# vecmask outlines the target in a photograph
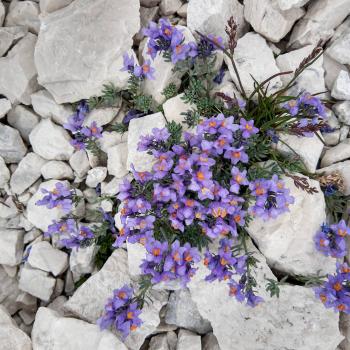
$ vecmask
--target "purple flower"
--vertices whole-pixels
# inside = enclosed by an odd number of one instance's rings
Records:
[[[247,121],[243,118],[241,118],[240,121],[240,127],[242,131],[242,135],[244,138],[248,138],[255,134],[259,133],[259,129],[255,127],[254,126],[254,120]]]
[[[283,105],[283,108],[287,109],[291,116],[296,116],[299,112],[299,104],[298,100],[289,100],[288,102]]]
[[[71,249],[73,248],[77,248],[85,244],[90,240],[94,238],[95,236],[91,229],[86,226],[80,226],[80,228],[70,233],[70,237],[68,238],[63,239],[59,242],[61,243],[66,247]]]
[[[151,64],[150,60],[145,60],[145,62],[140,66],[136,65],[134,69],[134,75],[139,78],[146,78],[152,80],[156,79],[155,78],[153,74],[154,74],[155,70],[152,66],[151,68]]]
[[[88,104],[84,101],[81,101],[76,111],[76,113],[68,118],[68,123],[63,123],[63,127],[73,133],[79,132],[82,127],[85,118],[87,113],[89,112]]]
[[[134,73],[135,63],[134,58],[131,54],[130,56],[126,53],[124,53],[123,58],[123,66],[121,70],[122,71],[126,71],[130,73]]]
[[[81,133],[87,137],[88,138],[101,138],[102,136],[102,128],[97,126],[96,122],[95,121],[91,123],[90,127],[86,127],[82,128]]]
[[[232,178],[230,182],[231,188],[230,186],[230,191],[233,193],[239,193],[241,185],[248,185],[249,183],[246,177],[247,171],[245,170],[241,172],[238,167],[232,167],[231,172]]]
[[[248,156],[244,150],[244,146],[237,148],[232,147],[228,148],[224,154],[224,157],[231,160],[231,163],[235,165],[239,162],[244,163],[248,163],[249,158],[248,157]]]

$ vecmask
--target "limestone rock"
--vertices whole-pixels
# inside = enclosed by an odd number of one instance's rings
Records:
[[[113,131],[104,131],[102,134],[102,138],[99,139],[99,143],[100,147],[103,152],[108,153],[109,148],[110,148],[118,144],[125,142],[127,142],[127,132],[123,134]]]
[[[202,339],[202,350],[220,350],[220,348],[217,340],[213,333],[207,333]]]
[[[117,178],[121,178],[127,174],[128,172],[127,167],[126,169],[126,164],[128,156],[128,144],[126,143],[120,143],[108,149],[108,161],[107,163],[108,173],[117,177]]]
[[[328,50],[326,50],[323,55],[323,65],[325,72],[325,81],[327,89],[331,91],[333,87],[334,83],[340,72],[340,71],[345,70],[347,69],[345,65],[343,65],[336,61],[328,55]]]
[[[177,12],[178,9],[182,6],[182,2],[179,0],[162,0],[160,6],[160,10],[162,15],[164,16],[168,16],[173,14]]]
[[[37,38],[34,34],[29,33],[21,39],[8,53],[6,57],[0,58],[0,93],[7,97],[12,103],[16,104],[19,102],[28,105],[30,104],[30,95],[37,90],[38,86],[37,81],[37,72],[34,63],[34,50]]]
[[[152,338],[149,345],[149,350],[169,350],[169,346],[167,336],[167,334],[160,334],[153,337]]]
[[[95,256],[97,252],[97,248],[95,244],[93,244],[87,247],[83,247],[76,250],[75,249],[71,251],[69,265],[74,277],[76,276],[80,276],[84,274],[92,273],[95,266],[94,261]]]
[[[85,150],[78,150],[80,151],[76,151],[71,157],[70,156],[69,163],[71,167],[78,176],[79,177],[84,177],[87,173],[90,168],[90,166],[88,158],[86,153]]]
[[[278,5],[280,8],[280,9],[284,11],[287,10],[294,8],[299,8],[307,4],[310,0],[277,0]]]
[[[29,142],[29,135],[31,132],[39,122],[39,116],[34,113],[28,108],[22,105],[18,105],[12,109],[8,114],[7,118],[9,125],[10,125],[19,131],[22,137],[25,141]]]
[[[149,8],[157,6],[159,4],[161,0],[140,0],[141,6],[144,6]]]
[[[19,308],[19,306],[16,300],[20,293],[18,286],[18,282],[16,278],[10,278],[1,265],[0,267],[0,303],[8,310],[11,315],[17,312]]]
[[[74,147],[70,143],[71,139],[66,130],[62,127],[55,124],[49,119],[43,119],[32,131],[29,136],[30,142],[33,148],[34,152],[48,160],[69,160],[72,155],[74,151]]]
[[[3,24],[3,23],[5,16],[5,8],[3,4],[2,3],[1,1],[0,6],[0,26],[4,25]]]
[[[41,167],[41,173],[44,179],[55,179],[59,180],[64,179],[72,179],[74,178],[72,169],[71,168],[68,164],[62,161],[49,161]]]
[[[32,245],[30,253],[27,262],[33,267],[47,272],[51,272],[55,277],[61,274],[68,268],[68,254],[52,247],[51,244],[45,241],[41,241]]]
[[[89,350],[109,350],[111,349],[126,350],[128,349],[109,331],[101,331],[97,325],[90,324],[86,322],[72,318],[64,318],[59,315],[59,313],[48,308],[41,307],[37,312],[32,333],[33,348],[36,350],[57,350],[55,349],[76,350],[80,349]]]
[[[23,230],[7,229],[0,228],[0,263],[5,265],[14,266],[19,265],[21,261],[23,253],[23,240],[24,232]]]
[[[350,63],[350,57],[349,59],[350,51],[350,28],[349,28],[340,35],[331,45],[327,51],[328,55],[339,63],[349,65]]]
[[[41,13],[50,13],[58,10],[64,7],[69,5],[73,0],[40,0],[39,3]]]
[[[4,159],[0,156],[0,189],[5,187],[5,186],[10,179],[10,172],[5,163]]]
[[[288,10],[282,11],[276,2],[272,0],[246,0],[244,4],[244,18],[251,24],[255,31],[267,38],[268,40],[276,43],[286,36],[286,35],[291,29],[294,23],[304,14],[304,10],[297,8],[292,8]]]
[[[107,168],[105,167],[96,167],[88,171],[88,174],[86,180],[86,185],[91,188],[94,188],[106,178],[107,174]]]
[[[350,76],[349,72],[342,70],[339,74],[334,84],[331,94],[335,99],[342,100],[350,100]]]
[[[201,344],[201,337],[189,331],[182,329],[180,329],[178,336],[177,350],[200,350],[202,349]]]
[[[4,98],[5,99],[0,99],[0,119],[2,119],[11,109],[11,103],[8,99]]]
[[[152,157],[144,152],[137,151],[137,145],[141,137],[146,135],[151,134],[153,128],[165,128],[165,120],[162,113],[157,113],[140,118],[131,120],[129,125],[128,140],[128,150],[127,169],[131,171],[131,165],[132,163],[137,171],[147,171],[151,170],[152,166]]]
[[[37,34],[39,30],[40,26],[39,13],[39,5],[32,1],[24,0],[26,1],[16,1],[12,2],[9,8],[9,11],[6,17],[5,25],[8,27],[15,26],[23,26],[27,27],[30,32]]]
[[[314,45],[321,39],[324,41],[328,40],[333,34],[336,27],[346,18],[350,11],[350,0],[339,0],[335,1],[331,0],[321,0],[317,1],[313,1],[308,8],[306,15],[300,20],[294,28],[289,43],[290,46],[297,48],[310,44]]]
[[[54,97],[57,103],[74,102],[95,95],[101,94],[103,84],[111,82],[118,88],[125,88],[128,77],[127,72],[119,72],[122,65],[122,54],[132,46],[132,36],[139,31],[139,0],[121,0],[117,2],[113,0],[78,0],[60,10],[43,17],[35,52],[35,60],[38,71],[38,80]],[[94,21],[86,21],[87,17],[92,16],[93,13]],[[62,46],[66,50],[61,50]]]
[[[322,167],[326,167],[334,163],[336,163],[345,160],[350,157],[350,139],[346,139],[346,140],[340,143],[336,146],[331,148],[326,151],[321,161],[321,165]]]
[[[0,124],[0,155],[6,163],[17,163],[23,158],[27,151],[27,148],[23,142],[18,131],[15,129],[1,123]]]
[[[17,26],[13,27],[0,27],[0,57],[4,55],[12,45],[25,36],[28,32],[28,30],[24,27],[20,26]]]
[[[20,194],[22,193],[40,178],[41,174],[41,167],[47,162],[38,155],[32,152],[30,152],[22,159],[17,168],[13,174],[10,181],[10,185],[12,190],[15,194]]]
[[[19,287],[21,290],[26,292],[44,301],[49,301],[50,298],[54,290],[56,282],[55,278],[49,277],[49,273],[37,269],[33,269],[28,266],[24,266],[24,267],[21,271],[19,282]]]
[[[182,98],[184,94],[180,94],[170,99],[169,99],[163,104],[164,116],[169,123],[173,121],[182,125],[185,130],[187,125],[183,123],[185,119],[184,115],[181,114],[184,113],[188,111],[189,110],[195,109],[195,106],[185,103]]]
[[[267,44],[265,39],[261,36],[252,32],[248,33],[238,40],[237,46],[235,50],[235,60],[241,79],[244,89],[248,95],[254,91],[254,81],[251,76],[259,82],[261,82],[275,74],[280,72],[276,64],[272,51]],[[272,93],[281,88],[282,84],[280,77],[277,77],[270,81],[268,92]],[[225,61],[229,68],[231,77],[236,84],[238,84],[238,80],[235,74],[231,63],[225,55]]]
[[[335,264],[334,260],[321,254],[316,250],[314,242],[314,236],[326,219],[324,194],[320,189],[319,182],[308,178],[310,186],[315,187],[319,192],[311,195],[295,186],[292,179],[288,177],[284,177],[285,186],[290,190],[290,194],[294,197],[295,202],[289,206],[289,211],[277,217],[277,218],[264,221],[258,217],[253,219],[248,228],[249,233],[256,243],[259,249],[266,258],[269,266],[288,274],[305,275],[315,275],[319,269],[322,274],[330,273],[334,272]]]
[[[103,126],[111,122],[115,117],[118,113],[120,106],[119,107],[107,108],[95,109],[90,112],[87,116],[85,120],[83,125],[90,126],[92,122],[97,122],[95,123],[99,126]],[[121,98],[120,101],[115,103],[121,105]]]
[[[339,102],[334,105],[333,108],[334,113],[336,114],[340,122],[350,125],[350,101],[345,101],[343,102]]]

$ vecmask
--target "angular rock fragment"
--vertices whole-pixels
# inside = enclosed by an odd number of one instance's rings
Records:
[[[0,155],[0,188],[4,188],[8,181],[9,181],[10,177],[10,172],[6,165],[6,164],[3,158]]]
[[[340,102],[336,103],[333,107],[333,110],[337,117],[338,117],[339,121],[348,125],[350,125],[350,101],[343,101],[345,102]]]
[[[285,11],[293,8],[299,8],[307,4],[310,0],[277,0],[277,3],[281,10]]]
[[[8,229],[0,228],[0,263],[5,265],[14,266],[19,265],[22,259],[23,253],[23,243],[24,231],[22,230]]]
[[[87,173],[90,168],[90,166],[88,158],[86,153],[85,150],[81,150],[74,152],[74,154],[70,157],[69,162],[69,163],[71,167],[78,176],[79,177],[84,177]]]
[[[350,158],[350,139],[346,139],[346,140],[340,143],[336,146],[331,148],[326,151],[321,161],[321,167],[326,167],[334,163],[336,163],[347,159]]]
[[[28,32],[28,30],[24,27],[20,26],[16,26],[14,27],[0,27],[0,57],[4,55],[9,50],[12,45],[25,36]]]
[[[11,103],[8,99],[4,98],[5,99],[0,99],[0,119],[4,117],[11,109]]]
[[[44,179],[55,179],[59,180],[64,179],[70,179],[72,180],[74,178],[72,169],[71,168],[68,164],[62,161],[49,161],[41,167],[41,173]]]
[[[18,131],[15,129],[1,123],[0,124],[0,155],[6,163],[17,163],[23,158],[27,151],[27,148],[23,142]]]
[[[40,0],[39,3],[41,13],[50,13],[58,10],[69,5],[73,0]]]
[[[189,331],[182,329],[180,329],[178,336],[177,350],[200,350],[202,349],[201,344],[201,337]]]
[[[126,167],[126,163],[128,158],[128,144],[126,143],[120,143],[108,149],[108,161],[107,163],[108,173],[117,177],[117,178],[121,178],[126,175],[128,171]]]
[[[327,54],[336,61],[342,64],[349,65],[350,63],[350,28],[346,30],[331,44],[331,45],[327,50]]]
[[[333,97],[339,100],[350,100],[350,76],[349,72],[342,70],[335,81],[331,94],[332,96]]]
[[[86,185],[91,188],[94,188],[106,178],[107,174],[107,168],[105,167],[94,167],[94,168],[88,171],[88,174],[86,180]]]

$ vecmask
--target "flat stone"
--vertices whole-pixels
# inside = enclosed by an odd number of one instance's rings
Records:
[[[2,99],[0,99],[0,119],[2,119],[11,109],[11,103],[8,99],[4,98]]]
[[[80,349],[89,350],[109,350],[113,349],[124,350],[128,349],[109,331],[101,331],[97,325],[90,324],[86,322],[72,318],[64,318],[57,312],[48,308],[40,307],[37,313],[32,332],[33,349],[38,350],[57,350],[55,349],[76,350]]]
[[[335,40],[327,50],[327,54],[339,63],[349,65],[350,63],[350,57],[349,59],[350,51],[350,28],[345,31]]]
[[[55,276],[62,274],[68,267],[68,254],[64,252],[57,249],[53,248],[51,244],[45,241],[41,241],[32,245],[27,262],[33,267],[51,273]]]
[[[295,186],[292,179],[288,177],[284,177],[285,186],[290,190],[290,194],[294,197],[295,202],[289,206],[289,211],[281,215],[276,218],[265,221],[257,217],[252,220],[247,229],[250,235],[256,243],[259,249],[266,258],[269,266],[288,274],[302,275],[304,276],[315,275],[319,270],[321,274],[333,273],[335,268],[335,260],[316,251],[314,240],[314,236],[326,219],[324,195],[320,188],[319,182],[311,179],[307,179],[311,187],[315,187],[319,192],[311,195]]]
[[[41,13],[50,13],[58,10],[69,5],[73,0],[40,0],[39,3]]]
[[[28,32],[27,28],[21,26],[18,26],[14,27],[0,27],[0,57],[4,55],[9,50],[12,45],[25,36]]]
[[[137,145],[141,137],[146,135],[151,134],[153,128],[164,128],[166,124],[163,114],[160,112],[140,118],[131,120],[129,125],[128,140],[128,150],[127,169],[131,171],[131,165],[132,163],[137,171],[150,171],[152,167],[153,163],[153,157],[145,152],[141,152],[137,150]]]
[[[22,105],[17,105],[8,113],[7,120],[9,125],[10,125],[19,131],[22,137],[25,141],[29,142],[29,135],[31,132],[39,122],[40,119],[38,115],[28,108]]]
[[[28,266],[24,266],[21,271],[19,282],[19,287],[21,290],[26,292],[44,301],[49,301],[50,298],[54,290],[56,282],[55,278],[50,277],[48,273],[37,269],[33,269]]]
[[[335,99],[342,100],[350,100],[350,75],[348,71],[346,71],[342,70],[335,81],[331,94]]]
[[[4,124],[0,123],[0,155],[6,163],[17,163],[23,158],[27,151],[27,148],[23,142],[22,138],[17,130]]]
[[[338,145],[327,150],[326,151],[321,161],[321,167],[326,167],[334,163],[336,163],[345,160],[350,157],[350,139],[346,139],[346,140],[338,144]]]
[[[23,230],[7,229],[0,228],[0,264],[8,265],[11,266],[15,266],[20,264],[22,259],[23,253],[23,240],[24,232]]]
[[[88,174],[86,180],[86,185],[91,188],[94,188],[99,184],[106,178],[107,174],[107,168],[105,167],[96,167],[88,171]]]
[[[293,8],[299,8],[307,4],[310,0],[277,0],[277,3],[281,10],[285,11]]]
[[[108,149],[108,159],[107,163],[108,173],[117,177],[117,178],[121,178],[127,174],[128,172],[126,165],[128,157],[128,144],[126,143],[120,143]]]
[[[85,150],[81,150],[74,152],[74,154],[70,157],[69,162],[70,166],[79,177],[83,177],[86,175],[90,168],[90,164],[86,153]]]
[[[333,110],[337,117],[338,117],[339,121],[348,125],[350,125],[350,101],[343,101],[345,102],[340,102],[336,103],[333,107]]]
[[[0,188],[4,188],[6,184],[7,184],[10,179],[10,172],[6,165],[6,164],[3,158],[0,155]]]
[[[254,91],[254,81],[251,76],[260,83],[275,74],[280,72],[276,64],[272,51],[267,44],[265,39],[261,36],[252,32],[248,33],[238,40],[236,49],[235,50],[235,60],[238,71],[240,75],[243,86],[248,95]],[[282,87],[282,83],[280,77],[276,77],[270,81],[268,91],[269,95],[270,94],[278,90]],[[225,63],[228,65],[232,80],[238,85],[238,80],[235,74],[231,63],[225,55]]]
[[[251,24],[255,31],[267,38],[268,40],[276,43],[286,36],[296,21],[304,15],[305,11],[299,8],[292,8],[288,10],[282,11],[276,2],[272,0],[246,0],[244,4],[244,18]]]
[[[121,0],[117,2],[110,0],[77,0],[60,10],[43,17],[35,52],[35,60],[38,71],[38,82],[47,89],[53,96],[57,103],[72,102],[100,94],[104,84],[113,83],[117,88],[121,89],[126,87],[128,76],[127,72],[119,72],[123,61],[122,54],[131,47],[133,35],[138,32],[140,24],[139,13],[139,0]],[[85,21],[92,13],[95,19],[94,21]],[[65,50],[60,49],[65,46]]]
[[[279,152],[285,156],[296,157],[296,153],[298,155],[308,171],[311,173],[315,172],[320,157],[324,146],[323,144],[315,134],[313,137],[304,137],[282,133],[278,135],[281,141],[278,142],[276,147]],[[294,152],[291,150],[293,148]]]
[[[70,180],[74,178],[72,169],[71,168],[66,162],[60,161],[49,161],[41,167],[41,173],[44,179],[55,179],[59,180],[64,179],[70,179]]]
[[[20,194],[22,193],[39,179],[41,175],[41,168],[47,161],[35,153],[29,152],[20,162],[17,168],[13,174],[10,181],[10,185],[12,190],[15,194]]]
[[[48,160],[69,160],[72,155],[74,151],[74,147],[70,143],[71,138],[70,137],[66,130],[62,127],[55,124],[49,119],[43,119],[32,131],[29,136],[30,142],[33,148],[33,151],[42,157]]]
[[[201,337],[189,331],[182,329],[180,329],[178,336],[177,350],[200,350],[202,349],[201,344]]]
[[[38,4],[32,1],[13,1],[9,7],[9,11],[6,17],[5,25],[8,27],[15,26],[22,26],[27,27],[29,31],[35,34],[39,32],[40,25],[39,14],[40,12]]]
[[[37,77],[37,73],[34,61],[34,50],[37,39],[36,35],[29,33],[21,39],[8,53],[6,57],[0,58],[0,93],[9,99],[13,104],[17,104],[19,102],[28,105],[31,103],[30,99],[30,95],[38,89]]]

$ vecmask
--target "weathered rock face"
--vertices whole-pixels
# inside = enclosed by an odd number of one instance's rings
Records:
[[[342,101],[344,102],[339,102],[334,105],[333,108],[334,113],[336,114],[340,122],[342,122],[348,125],[350,125],[350,101]]]
[[[295,203],[289,206],[290,211],[275,218],[265,221],[259,218],[255,218],[250,224],[248,228],[248,232],[257,244],[259,249],[266,258],[268,265],[286,273],[301,275],[314,275],[319,270],[326,274],[334,271],[335,265],[335,260],[324,256],[317,252],[313,239],[317,231],[326,220],[324,196],[317,181],[308,179],[310,185],[318,190],[318,193],[311,195],[306,192],[296,188],[291,178],[284,178],[286,188],[290,189],[291,195],[295,198]]]
[[[44,179],[72,179],[74,178],[72,169],[71,168],[68,164],[62,161],[50,161],[45,164],[45,165],[41,167],[41,173]]]
[[[340,143],[336,146],[331,148],[326,151],[321,161],[321,165],[322,167],[326,167],[333,164],[334,163],[342,161],[347,159],[350,158],[350,139],[345,139],[344,141]]]
[[[327,51],[330,57],[331,57],[338,62],[342,64],[350,64],[350,28],[346,30],[331,44],[331,45]]]
[[[0,4],[0,26],[2,26],[5,16],[5,8],[3,4],[2,5],[2,1]]]
[[[245,18],[252,26],[254,30],[273,42],[279,42],[291,29],[294,23],[304,14],[304,10],[297,8],[293,8],[288,10],[282,11],[276,2],[272,0],[246,0],[244,4],[244,14]]]
[[[108,151],[108,161],[107,165],[108,169],[108,173],[117,177],[117,178],[121,178],[127,174],[128,172],[127,167],[126,169],[126,164],[128,156],[128,144],[126,143],[121,143],[119,144],[109,148]]]
[[[5,163],[4,159],[0,156],[0,188],[4,188],[8,181],[9,181],[10,177],[10,172]]]
[[[20,26],[16,26],[14,27],[4,27],[0,28],[0,57],[4,55],[13,44],[25,36],[28,32],[28,30],[24,27]],[[1,11],[1,4],[0,6],[0,13]]]
[[[17,163],[23,158],[27,151],[27,148],[23,142],[18,131],[4,124],[0,123],[0,155],[6,163]]]
[[[0,58],[0,94],[4,95],[13,103],[17,103],[19,102],[28,105],[30,104],[30,95],[38,89],[37,78],[37,72],[34,63],[34,49],[37,39],[37,37],[33,34],[29,33],[17,43],[8,53],[6,57]]]
[[[21,261],[23,253],[23,238],[24,232],[23,230],[7,229],[0,228],[0,263],[5,265],[14,266],[19,265]]]
[[[303,6],[309,2],[311,0],[277,0],[277,3],[281,10],[286,11],[284,10],[288,10],[292,8],[299,8]]]
[[[81,349],[88,350],[108,350],[113,349],[128,350],[111,332],[107,331],[101,332],[98,326],[90,324],[86,322],[72,318],[63,318],[56,311],[42,307],[37,311],[32,333],[33,348],[36,350],[60,350],[58,349],[75,350]]]
[[[201,350],[201,337],[196,334],[186,330],[181,329],[179,332],[178,339],[177,350]]]
[[[0,119],[4,117],[11,109],[11,103],[8,99],[4,98],[2,99],[0,99]]]
[[[188,111],[188,110],[195,109],[195,106],[185,103],[183,99],[181,98],[185,95],[181,94],[167,100],[163,105],[164,115],[166,119],[169,123],[173,121],[182,125],[185,130],[187,125],[183,123],[185,119],[185,116],[181,113],[184,113]]]
[[[102,85],[111,82],[118,88],[125,87],[128,77],[127,73],[119,72],[122,65],[122,55],[132,44],[132,36],[139,31],[139,2],[135,0],[122,0],[117,2],[112,0],[77,0],[61,10],[50,14],[42,18],[42,23],[35,52],[35,61],[38,71],[38,80],[54,97],[57,103],[72,102],[95,95],[101,94]],[[85,19],[93,17],[93,21]]]
[[[40,7],[40,11],[43,13],[50,13],[58,10],[64,7],[69,5],[73,0],[40,0],[40,4],[39,2]]]
[[[349,72],[348,72],[344,70],[340,71],[336,80],[335,81],[331,94],[335,99],[342,100],[350,100],[350,76]]]

